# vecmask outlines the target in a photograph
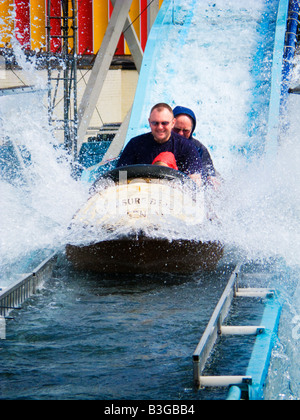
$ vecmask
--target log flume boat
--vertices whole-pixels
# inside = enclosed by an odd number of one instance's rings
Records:
[[[174,273],[192,273],[202,269],[211,271],[215,268],[223,254],[223,245],[216,241],[198,241],[195,234],[200,231],[205,223],[210,223],[205,204],[204,193],[188,176],[176,170],[166,167],[151,165],[134,165],[113,170],[100,177],[92,186],[90,198],[74,216],[69,228],[71,239],[66,247],[66,254],[69,261],[79,270],[103,273],[159,273],[163,272]]]

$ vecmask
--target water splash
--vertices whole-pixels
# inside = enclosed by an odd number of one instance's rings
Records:
[[[167,76],[166,89],[170,91],[172,102],[192,106],[198,115],[197,133],[202,141],[209,146],[216,166],[224,178],[224,182],[218,193],[211,196],[220,224],[203,227],[196,233],[199,239],[218,240],[235,249],[248,260],[281,256],[289,263],[300,263],[298,247],[300,233],[299,224],[299,189],[297,181],[299,174],[299,147],[297,143],[297,126],[295,117],[284,135],[277,161],[269,162],[263,157],[253,162],[245,160],[244,156],[236,153],[232,146],[242,146],[247,140],[246,122],[251,103],[251,92],[253,81],[251,71],[252,57],[258,38],[256,30],[264,4],[261,0],[233,3],[226,0],[215,2],[200,3],[188,41],[179,52],[172,52],[172,43],[170,39],[162,48],[162,60],[157,63],[158,80],[151,93],[152,104],[160,99],[158,88]],[[27,184],[25,190],[3,184],[4,200],[1,208],[2,258],[8,262],[16,258],[20,249],[29,249],[65,243],[67,236],[65,230],[73,215],[87,197],[87,188],[71,178],[68,156],[53,147],[57,143],[48,125],[46,106],[41,106],[42,93],[10,97],[0,98],[0,122],[3,136],[25,146],[31,154],[31,165],[25,169]],[[38,89],[45,88],[37,70],[35,61],[28,62],[16,41],[14,47],[17,57],[25,72]],[[178,61],[189,55],[193,57],[193,63],[187,75],[179,64],[173,79],[166,75],[164,57],[176,53]],[[217,51],[212,47],[218,39],[222,49],[222,57],[216,57]],[[174,37],[179,29],[181,25],[174,25]],[[205,51],[205,55],[198,53],[193,55],[194,51]],[[292,113],[295,105],[289,104]],[[190,237],[196,236],[193,230]],[[13,214],[12,223],[8,222]]]
[[[87,188],[74,180],[71,175],[70,158],[59,145],[48,122],[47,108],[45,104],[46,91],[34,63],[27,63],[21,52],[17,52],[22,58],[21,62],[26,62],[26,73],[31,71],[31,81],[36,91],[32,93],[5,96],[0,98],[0,122],[2,138],[1,145],[12,142],[16,147],[20,146],[26,149],[26,154],[30,157],[29,162],[16,169],[13,182],[8,182],[6,178],[1,175],[0,182],[1,195],[0,216],[0,261],[2,276],[1,285],[14,278],[16,270],[22,272],[26,269],[26,260],[36,253],[57,249],[64,244],[64,238],[67,226],[74,213],[87,196]],[[12,273],[7,280],[7,273]]]
[[[221,230],[217,233],[224,242],[231,244],[242,250],[249,259],[257,259],[271,258],[278,256],[283,257],[288,264],[300,264],[300,254],[298,245],[300,241],[300,195],[298,179],[300,175],[299,166],[300,153],[298,144],[292,145],[287,143],[281,146],[276,161],[269,162],[264,159],[259,160],[248,165],[238,165],[233,172],[231,178],[224,183],[220,195],[217,199],[218,213],[221,220]]]

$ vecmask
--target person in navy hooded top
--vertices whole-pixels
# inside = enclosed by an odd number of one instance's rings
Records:
[[[193,136],[196,126],[196,117],[194,113],[191,109],[181,106],[177,106],[173,111],[175,119],[175,124],[173,128],[174,132],[181,135],[190,140],[197,147],[202,163],[202,177],[204,182],[209,181],[214,184],[216,175],[216,173],[212,159],[207,149],[200,141],[196,140]]]
[[[151,111],[149,119],[149,123],[151,128],[151,132],[133,138],[126,146],[122,153],[118,162],[117,167],[122,167],[130,165],[147,164],[151,165],[154,159],[162,152],[172,152],[175,157],[179,171],[183,172],[192,178],[199,185],[201,185],[201,178],[202,166],[200,157],[196,147],[187,139],[173,132],[175,121],[172,108],[163,102],[154,106]]]

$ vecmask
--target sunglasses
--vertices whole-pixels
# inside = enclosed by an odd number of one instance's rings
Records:
[[[166,127],[171,124],[171,122],[163,121],[164,122],[150,121],[150,124],[155,127],[159,127],[157,126],[162,125],[164,127]]]
[[[183,130],[175,127],[174,126],[173,131],[174,131],[179,134],[181,131],[186,135],[190,134],[192,130],[184,129]]]

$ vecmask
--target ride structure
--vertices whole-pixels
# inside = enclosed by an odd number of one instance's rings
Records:
[[[47,9],[47,58],[48,80],[48,109],[49,125],[57,130],[63,130],[64,134],[64,146],[66,150],[76,158],[78,153],[77,148],[77,132],[78,122],[77,97],[77,17],[75,1],[63,0],[60,5],[55,6],[53,0],[48,0]],[[64,94],[63,97],[63,119],[61,120],[54,116],[54,111],[57,104],[57,92],[61,83]],[[53,48],[56,52],[55,55],[52,54]],[[52,87],[54,81],[54,90]],[[54,69],[56,70],[54,75]]]
[[[193,355],[194,369],[194,379],[196,386],[223,386],[228,387],[229,391],[228,399],[262,399],[272,349],[277,337],[277,331],[282,304],[279,292],[270,290],[244,290],[238,286],[236,281],[241,271],[241,265],[238,264],[213,315],[205,333]],[[298,93],[297,88],[290,90],[289,85],[289,79],[292,69],[292,61],[297,41],[299,22],[299,0],[278,0],[276,4],[277,8],[276,28],[274,32],[274,48],[272,54],[272,72],[270,82],[270,95],[267,99],[269,112],[268,121],[268,130],[265,142],[265,151],[271,158],[276,152],[280,135],[280,119],[288,93]],[[105,162],[109,159],[116,159],[127,140],[143,125],[142,119],[145,109],[149,106],[147,93],[149,89],[151,78],[156,76],[151,71],[151,66],[156,58],[156,51],[158,40],[162,33],[167,36],[169,27],[175,24],[176,6],[171,0],[165,0],[151,32],[140,69],[140,78],[132,113],[125,121],[129,128],[127,139],[125,125],[122,129],[123,134],[116,138],[106,156],[95,166],[83,172],[82,178],[92,182],[100,175]],[[245,375],[235,377],[207,378],[203,374],[203,369],[214,345],[221,334],[253,334],[257,335],[251,359]],[[248,294],[264,299],[265,311],[260,325],[233,326],[223,325],[233,297],[239,297]],[[21,300],[15,292],[18,281],[14,286],[0,292],[0,304],[3,318],[22,301],[35,291],[36,287],[28,288],[29,292]],[[189,30],[193,14],[192,6],[181,23],[182,29],[182,38],[177,39],[179,43],[183,42]],[[22,286],[32,280],[36,273],[22,280]],[[97,73],[107,65],[100,59]],[[128,10],[122,9],[122,15],[124,19],[122,28],[127,17]],[[271,2],[266,0],[265,6],[266,16]],[[41,265],[47,267],[48,259]],[[104,52],[108,51],[109,41]],[[92,83],[96,84],[97,77]],[[256,54],[257,59],[262,56]]]
[[[113,59],[117,57],[122,61],[129,62],[129,57],[133,57],[133,63],[139,71],[143,57],[143,53],[151,27],[163,0],[106,0],[102,1],[94,0],[51,0],[47,1],[27,0],[3,0],[0,5],[1,30],[0,47],[0,55],[13,61],[13,37],[17,40],[27,56],[36,56],[39,66],[48,68],[48,100],[49,122],[58,136],[63,132],[63,140],[64,146],[76,162],[86,133],[91,117],[103,87],[104,82]],[[92,69],[90,81],[80,102],[78,101],[77,86],[77,67]],[[55,110],[60,109],[60,104],[63,99],[63,106],[62,116],[56,116]],[[121,135],[127,128],[126,124],[120,130]]]

